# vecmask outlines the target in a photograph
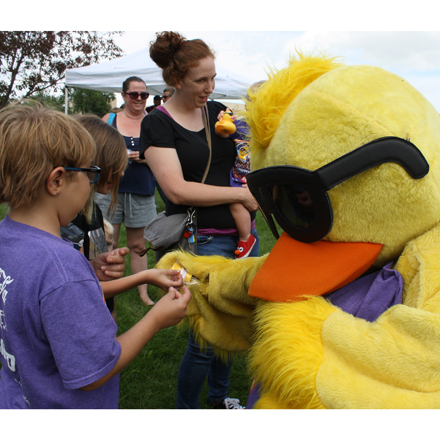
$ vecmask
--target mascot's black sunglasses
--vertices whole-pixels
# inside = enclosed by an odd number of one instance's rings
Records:
[[[388,162],[394,162],[403,167],[412,178],[419,179],[425,176],[429,171],[429,165],[419,149],[409,141],[395,137],[383,137],[368,143],[344,155],[314,171],[292,166],[272,166],[251,172],[247,177],[248,187],[258,202],[260,209],[274,236],[278,239],[279,235],[272,217],[273,216],[281,228],[293,238],[301,242],[308,243],[317,241],[325,237],[332,230],[333,216],[332,207],[327,191],[341,183],[361,173],[378,165]]]

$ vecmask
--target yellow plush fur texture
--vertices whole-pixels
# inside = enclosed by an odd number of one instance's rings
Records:
[[[320,297],[305,301],[286,303],[268,303],[261,301],[257,307],[255,325],[257,329],[256,339],[250,353],[250,370],[261,387],[261,397],[257,403],[256,408],[320,408],[324,407],[317,393],[315,385],[319,367],[322,361],[324,354],[321,338],[321,328],[328,315],[337,309]]]
[[[401,305],[397,305],[384,312],[376,321],[371,323],[339,311],[330,315],[323,325],[321,334],[324,351],[324,356],[316,380],[316,385],[320,400],[326,408],[397,408],[440,408],[440,371],[438,367],[440,360],[440,322],[438,314]]]
[[[410,307],[421,309],[440,315],[440,299],[438,294],[440,291],[440,225],[436,225],[433,229],[408,243],[394,268],[401,273],[404,281],[404,293],[403,297],[404,303]]]
[[[289,67],[279,70],[274,68],[270,70],[267,81],[258,88],[248,90],[249,101],[243,114],[252,132],[251,144],[252,148],[252,164],[259,162],[258,157],[261,150],[267,148],[279,124],[280,119],[293,100],[308,85],[322,75],[333,69],[342,65],[337,58],[306,56],[298,52],[299,63],[293,56],[290,60]]]
[[[156,267],[170,269],[176,261],[198,280],[189,285],[192,295],[187,314],[191,326],[195,331],[196,337],[203,347],[208,342],[224,357],[229,353],[247,350],[251,345],[254,332],[253,319],[254,308],[258,300],[247,295],[248,289],[253,277],[264,261],[266,257],[250,258],[233,260],[218,256],[201,257],[179,251],[167,253],[159,262]]]
[[[368,242],[384,244],[383,249],[376,263],[379,267],[398,256],[407,242],[432,228],[440,219],[440,164],[438,159],[440,144],[440,116],[430,103],[405,80],[394,74],[374,66],[344,66],[333,68],[320,76],[301,90],[280,117],[273,135],[261,136],[258,128],[251,132],[252,169],[276,165],[293,165],[311,170],[315,170],[320,167],[374,139],[386,136],[393,136],[410,140],[422,153],[430,164],[430,173],[421,180],[413,180],[400,165],[392,163],[383,164],[345,181],[328,192],[332,204],[334,216],[333,228],[325,239],[330,241],[349,242]],[[247,114],[252,128],[265,118],[261,115],[267,106],[269,115],[285,91],[279,88],[279,81],[274,78],[258,90]],[[288,70],[294,76],[307,77],[312,60],[307,58],[292,59],[290,64],[282,73],[282,77],[288,77]],[[271,118],[273,126],[276,118]]]

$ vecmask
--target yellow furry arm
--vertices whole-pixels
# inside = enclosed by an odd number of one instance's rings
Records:
[[[409,242],[395,265],[395,269],[401,273],[404,280],[403,305],[395,306],[384,313],[372,324],[342,312],[332,314],[323,326],[322,336],[324,343],[325,355],[317,380],[320,397],[327,407],[338,408],[440,408],[440,373],[438,367],[440,360],[440,226],[437,225],[426,233]]]
[[[202,345],[207,342],[221,352],[231,352],[247,350],[250,346],[254,330],[252,318],[257,299],[248,296],[248,289],[253,277],[264,261],[266,257],[259,257],[233,260],[218,256],[196,256],[185,252],[175,251],[167,254],[157,263],[157,268],[171,268],[176,261],[197,279],[196,283],[188,285],[192,295],[192,299],[188,306],[188,318],[197,338]]]
[[[372,323],[354,317],[341,311],[331,314],[322,326],[322,337],[324,349],[324,357],[317,378],[317,389],[320,399],[326,408],[440,408],[440,372],[438,366],[440,362],[440,319],[438,314],[416,309],[399,304],[389,309]]]
[[[440,408],[440,372],[438,368],[440,361],[440,320],[437,314],[401,305],[392,307],[372,323],[345,313],[320,297],[294,303],[270,303],[260,302],[256,311],[257,329],[256,340],[250,352],[250,369],[261,388],[261,396],[254,408]]]
[[[401,273],[404,280],[404,304],[416,308],[421,309],[435,313],[440,313],[440,224],[436,226],[424,234],[409,242],[395,265],[395,269]]]
[[[339,310],[320,296],[303,301],[286,303],[271,303],[260,301],[256,311],[256,325],[258,329],[255,342],[250,352],[249,365],[252,373],[261,390],[261,396],[255,407],[268,409],[281,408],[324,408],[316,389],[316,379],[324,354],[321,336],[321,331],[323,324],[328,316]]]

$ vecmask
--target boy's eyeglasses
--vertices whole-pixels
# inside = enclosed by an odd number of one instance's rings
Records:
[[[140,92],[142,93],[134,92],[126,92],[125,94],[129,96],[131,99],[135,100],[140,96],[142,100],[146,100],[151,95],[147,92]]]
[[[86,172],[90,183],[92,184],[96,183],[99,177],[101,170],[102,169],[96,166],[93,166],[89,168],[82,168],[66,167],[62,167],[67,171],[79,171]]]
[[[419,149],[412,143],[403,139],[395,137],[384,137],[368,143],[344,155],[314,171],[292,166],[273,166],[260,169],[249,173],[247,177],[248,187],[258,202],[260,209],[274,236],[278,239],[279,235],[272,216],[276,219],[281,228],[297,241],[308,243],[315,242],[325,237],[332,230],[333,216],[332,205],[327,192],[341,183],[369,169],[387,162],[393,162],[402,166],[413,179],[419,179],[425,176],[429,171],[429,165]]]

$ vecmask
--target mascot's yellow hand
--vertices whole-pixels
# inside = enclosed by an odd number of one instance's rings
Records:
[[[179,263],[185,270],[193,276],[193,282],[188,284],[192,297],[187,310],[190,325],[202,346],[205,341],[215,347],[220,353],[247,350],[250,346],[253,332],[252,319],[255,306],[259,300],[248,295],[249,287],[253,277],[265,260],[267,256],[241,259],[229,259],[218,256],[196,256],[192,254],[180,251],[175,251],[164,255],[157,265],[158,268],[171,268],[175,263]]]
[[[180,264],[186,272],[192,275],[192,279],[189,283],[190,292],[197,292],[209,298],[210,301],[220,300],[220,291],[223,299],[228,299],[245,304],[255,304],[255,299],[247,297],[250,284],[255,274],[259,269],[265,260],[267,256],[242,259],[230,259],[216,255],[210,256],[197,256],[186,252],[178,251],[174,251],[163,256],[156,266],[158,268],[170,269],[176,263]]]

